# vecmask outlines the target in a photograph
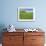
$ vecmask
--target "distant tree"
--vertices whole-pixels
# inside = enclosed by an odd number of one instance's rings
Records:
[[[23,10],[19,12],[24,13],[27,11]]]

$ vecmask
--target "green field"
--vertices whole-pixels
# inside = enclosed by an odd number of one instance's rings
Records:
[[[20,19],[33,19],[33,12],[32,12],[20,11]]]

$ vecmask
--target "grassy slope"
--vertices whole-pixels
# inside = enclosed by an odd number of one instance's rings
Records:
[[[20,11],[20,19],[32,19],[34,17],[32,15],[34,14],[31,12]]]

